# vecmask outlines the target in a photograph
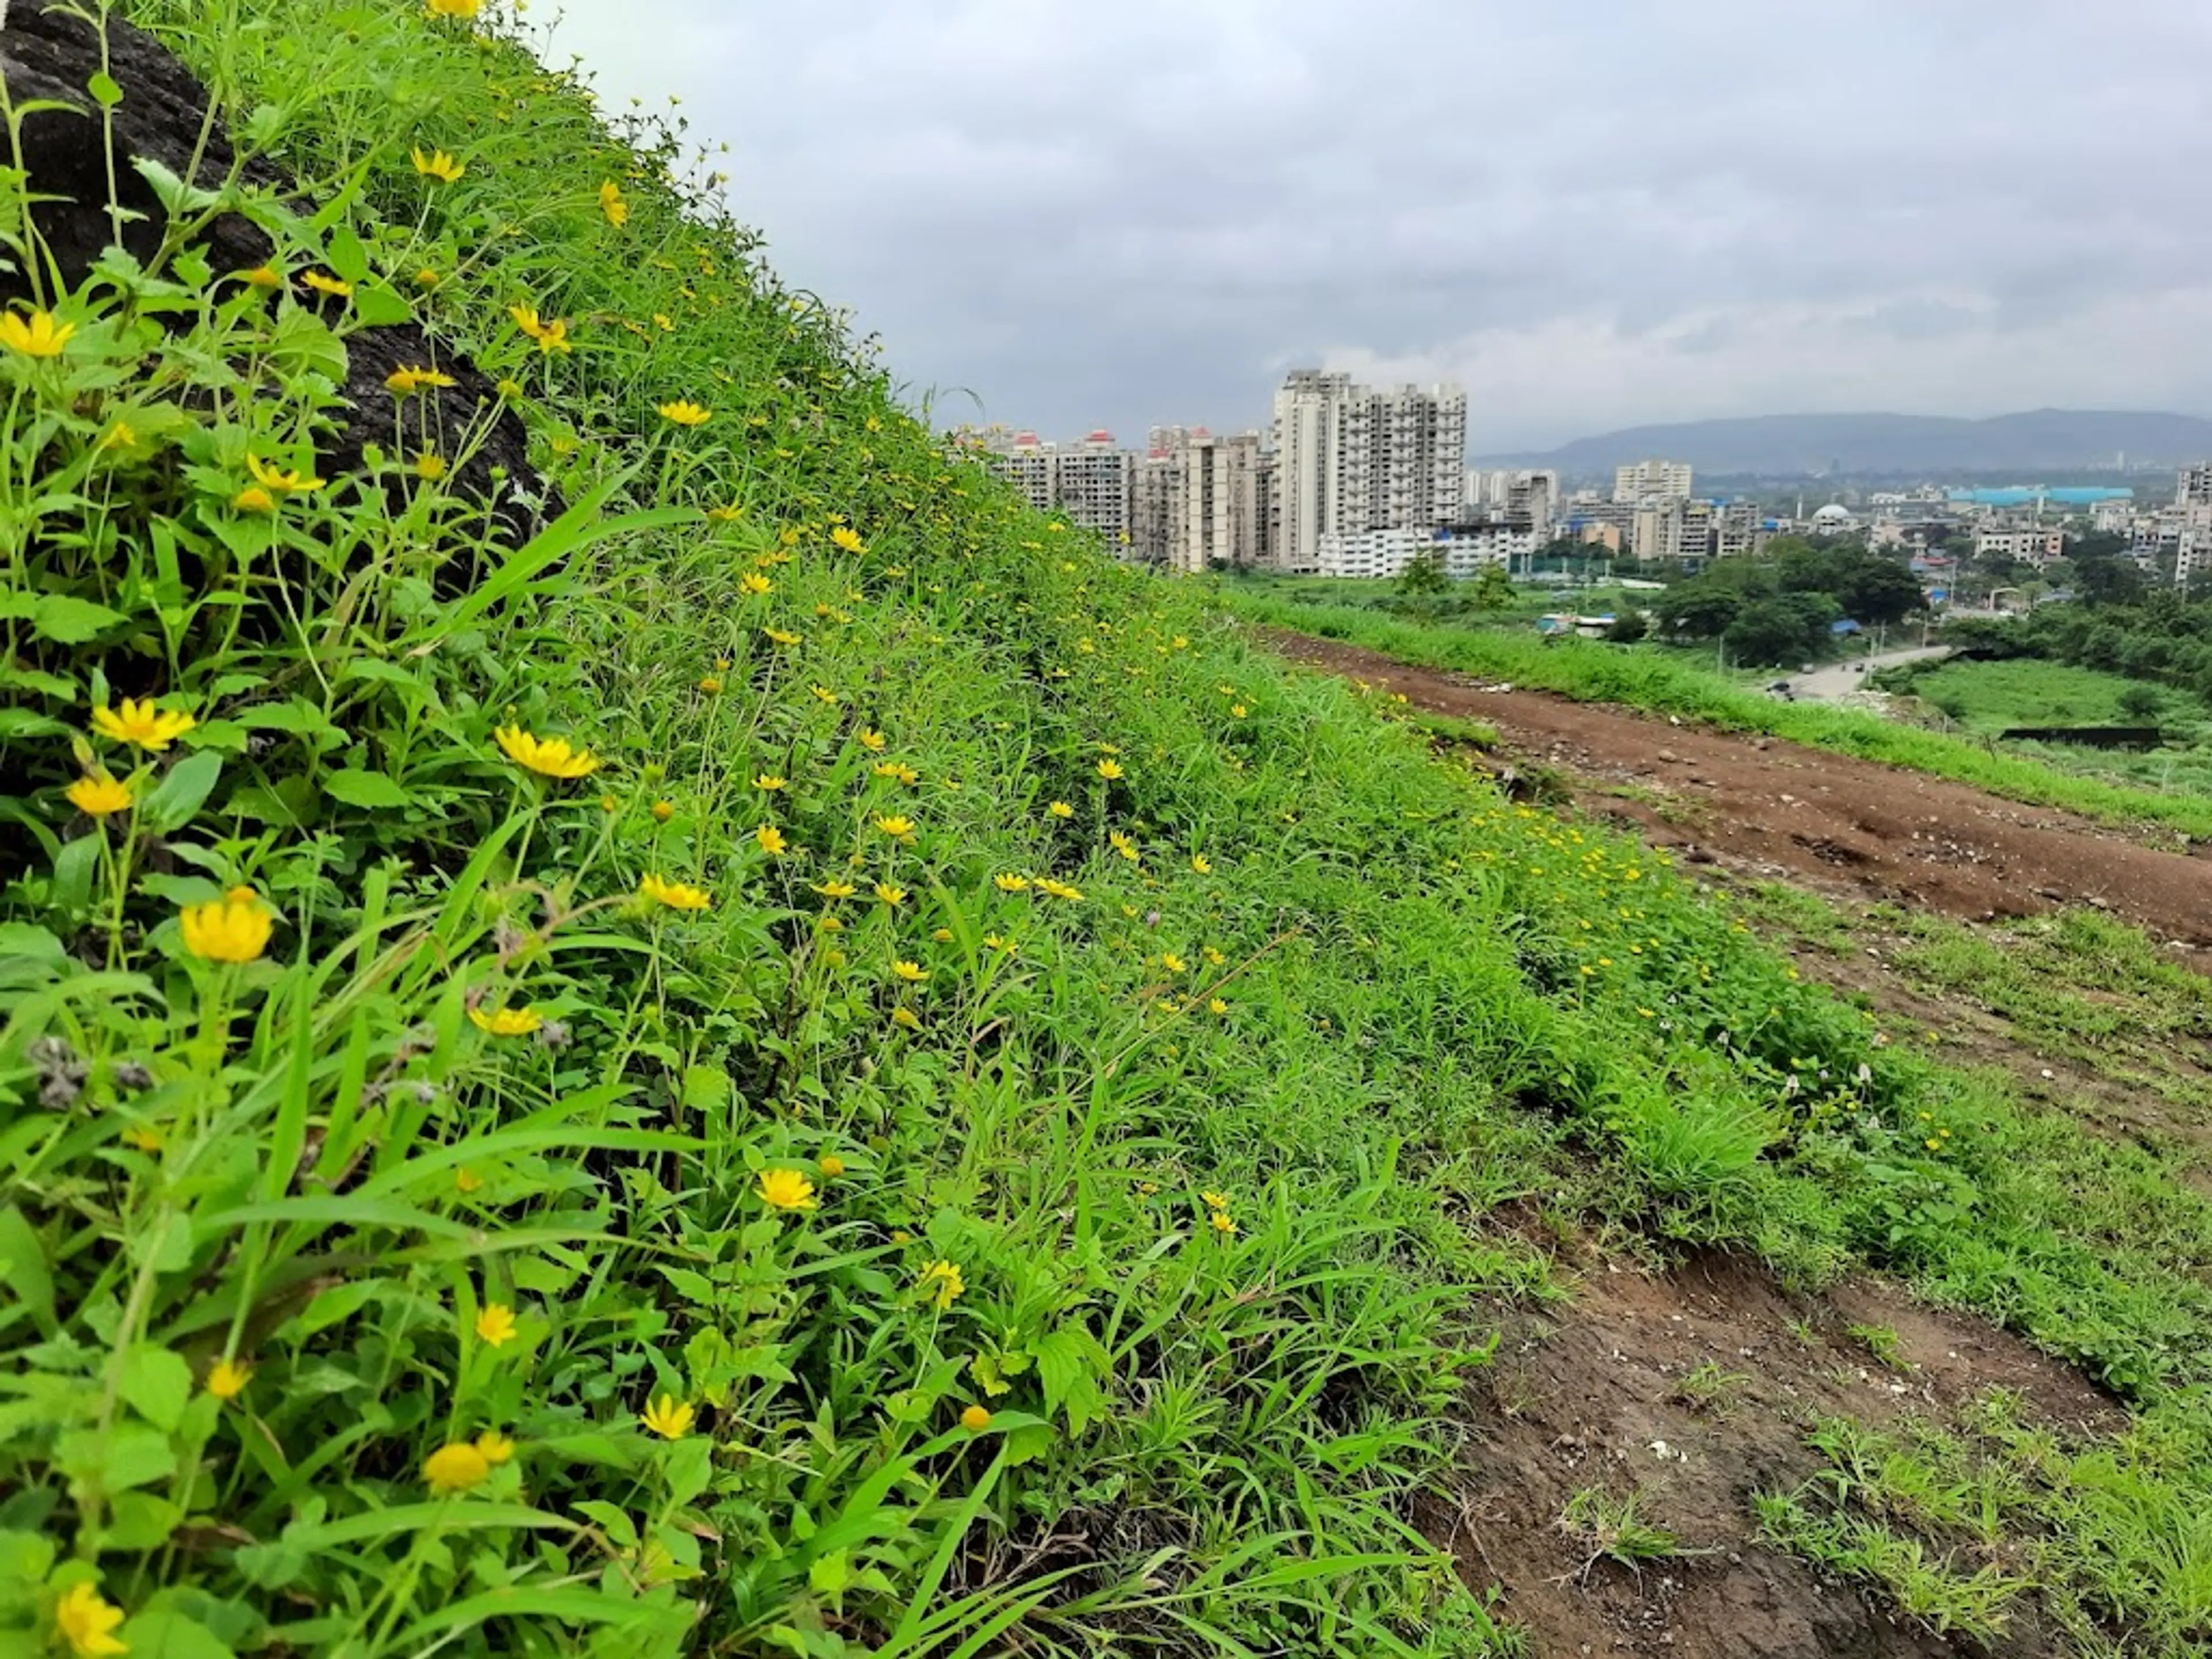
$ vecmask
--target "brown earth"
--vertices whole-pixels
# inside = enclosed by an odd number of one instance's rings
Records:
[[[1721,732],[1607,705],[1580,703],[1540,691],[1491,690],[1468,676],[1413,666],[1339,642],[1268,629],[1266,642],[1286,656],[1403,694],[1413,707],[1494,726],[1503,750],[1521,765],[1572,773],[1582,804],[1692,865],[1722,862],[1748,874],[1793,882],[1830,893],[1924,906],[1972,921],[2023,916],[2067,904],[2091,905],[2128,918],[2163,940],[2194,948],[2212,946],[2212,848],[2171,852],[2106,824],[2051,808],[2027,805],[1919,773],[1770,738]]]
[[[1617,1265],[1588,1264],[1563,1309],[1492,1310],[1503,1334],[1471,1411],[1476,1436],[1455,1510],[1440,1503],[1424,1524],[1477,1591],[1503,1586],[1504,1614],[1527,1628],[1536,1659],[1625,1655],[1638,1658],[1914,1659],[1980,1651],[1942,1639],[1885,1608],[1861,1586],[1833,1582],[1758,1541],[1750,1503],[1755,1492],[1794,1490],[1819,1464],[1802,1438],[1818,1418],[1843,1415],[1878,1426],[1907,1413],[1944,1418],[1992,1387],[2018,1391],[2027,1413],[2069,1437],[2118,1428],[2123,1414],[2076,1373],[1978,1320],[1924,1310],[1881,1282],[1855,1280],[1820,1298],[1791,1298],[1755,1265],[1713,1252],[1661,1276]],[[1571,1496],[1595,1486],[1617,1499],[1641,1493],[1640,1518],[1676,1534],[1685,1553],[1633,1570],[1601,1559],[1560,1524]],[[1735,1378],[1718,1405],[1695,1407],[1682,1394],[1684,1376],[1708,1360]],[[2031,1611],[2016,1618],[2002,1651],[2025,1656],[2061,1651],[2029,1623]],[[1884,1367],[1850,1331],[1852,1325],[1893,1329],[1899,1366]]]

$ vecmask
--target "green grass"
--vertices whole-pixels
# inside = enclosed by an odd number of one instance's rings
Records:
[[[2212,1380],[2206,1205],[2134,1149],[2084,1146],[1893,1047],[1632,842],[1508,803],[1397,709],[1256,653],[1187,585],[1147,579],[949,453],[831,315],[776,283],[680,135],[647,121],[603,128],[582,87],[504,38],[406,8],[146,0],[130,8],[213,82],[244,148],[289,170],[298,191],[181,203],[172,254],[146,273],[112,263],[40,304],[76,331],[58,356],[1,350],[0,507],[27,526],[3,556],[7,884],[0,891],[0,1633],[33,1648],[97,1596],[134,1652],[951,1655],[1009,1650],[1476,1656],[1518,1642],[1413,1528],[1416,1501],[1454,1468],[1462,1384],[1490,1352],[1472,1298],[1540,1291],[1542,1260],[1487,1216],[1510,1200],[1572,1206],[1650,1240],[1735,1243],[1806,1283],[1874,1261],[2022,1330],[2155,1411]],[[376,316],[404,313],[495,379],[568,513],[516,546],[454,484],[476,432],[431,429],[404,404],[371,474],[307,483],[349,342]],[[202,206],[249,211],[275,241],[275,289],[196,266],[186,245]],[[137,744],[93,720],[129,690],[191,725]],[[596,763],[549,775],[522,738],[565,740]],[[410,148],[448,149],[467,171],[440,185],[410,164]],[[112,775],[131,805],[94,818],[86,775]],[[352,283],[347,304],[315,297],[307,271]]]
[[[1954,1428],[1914,1418],[1879,1431],[1844,1419],[1824,1422],[1808,1438],[1828,1467],[1793,1492],[1760,1494],[1754,1504],[1769,1541],[1835,1571],[1876,1583],[1896,1604],[1940,1635],[1956,1631],[1988,1644],[2001,1642],[2024,1601],[2033,1599],[2075,1651],[2142,1659],[2187,1659],[2212,1640],[2212,1485],[2206,1480],[2207,1422],[2201,1410],[2163,1411],[2109,1441],[2084,1446],[2030,1424],[2018,1398],[1993,1390]]]
[[[1463,672],[1591,702],[1613,702],[1704,721],[1723,730],[1766,732],[1799,743],[1966,782],[2022,802],[2060,807],[2112,823],[2153,824],[2195,836],[2212,835],[2212,797],[2166,793],[2072,773],[1960,738],[1892,722],[1871,714],[1812,704],[1782,702],[1655,646],[1625,647],[1576,639],[1550,644],[1521,629],[1430,627],[1342,605],[1302,604],[1228,583],[1219,589],[1222,605],[1245,621],[1345,641],[1410,664]]]
[[[2143,683],[2119,675],[2068,665],[2024,659],[1986,661],[1945,661],[1910,674],[1911,694],[1938,705],[1973,733],[1995,733],[2008,727],[2144,723],[2139,717],[2121,711],[2122,696],[2143,689]],[[2206,710],[2185,693],[2154,687],[2161,707],[2150,723],[2183,725],[2205,719]]]

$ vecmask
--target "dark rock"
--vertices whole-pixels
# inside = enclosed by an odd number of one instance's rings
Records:
[[[36,0],[15,0],[0,32],[0,71],[16,108],[35,99],[65,106],[33,112],[22,119],[22,154],[34,225],[64,285],[75,288],[117,237],[109,216],[109,158],[101,143],[100,112],[87,88],[101,69],[100,33],[82,19]],[[303,214],[313,211],[276,167],[256,159],[240,167],[222,123],[208,121],[208,92],[154,37],[112,16],[107,21],[108,72],[123,92],[110,116],[117,200],[134,216],[122,226],[120,242],[143,266],[157,257],[168,220],[159,198],[131,163],[141,156],[210,191],[230,183],[286,197]],[[415,394],[407,422],[456,435],[482,426],[498,402],[493,383],[465,358],[437,348],[422,328],[410,323],[349,331],[345,410],[337,431],[325,434],[316,452],[319,474],[333,480],[361,471],[368,446],[389,446],[395,429],[394,398],[383,382],[395,367],[434,363],[457,384]],[[511,410],[498,410],[469,459],[447,475],[447,488],[475,501],[497,503],[492,518],[511,544],[561,508],[550,496],[531,511],[512,497],[544,492],[526,459],[526,430]],[[252,269],[270,260],[273,244],[260,228],[234,212],[216,216],[194,245],[218,275]],[[0,306],[33,296],[23,271],[0,271]]]

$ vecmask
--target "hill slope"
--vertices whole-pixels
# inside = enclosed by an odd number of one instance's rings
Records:
[[[2172,465],[2212,457],[2212,420],[2172,414],[2045,410],[1976,420],[1879,413],[1759,416],[1644,426],[1585,438],[1550,451],[1501,458],[1494,463],[1549,467],[1577,475],[1609,473],[1617,466],[1656,456],[1686,461],[1704,472],[1753,474],[2016,472],[2022,474],[2109,466],[2122,454],[2130,465]]]
[[[0,333],[11,555],[5,573],[9,883],[0,892],[1,1312],[0,1632],[12,1646],[144,1653],[1071,1654],[1141,1644],[1176,1653],[1492,1654],[1516,1641],[1412,1522],[1455,1455],[1457,1389],[1490,1351],[1468,1298],[1543,1286],[1542,1254],[1486,1218],[1512,1199],[1748,1250],[1809,1283],[1870,1259],[2008,1322],[2141,1404],[2148,1447],[2111,1454],[2143,1492],[2192,1475],[2185,1392],[2212,1374],[2199,1205],[2138,1148],[2082,1146],[1881,1042],[1871,1018],[1812,988],[1635,843],[1509,805],[1376,699],[1291,674],[1182,586],[1121,568],[1066,522],[1033,513],[898,408],[879,366],[766,271],[677,131],[600,125],[584,91],[459,0],[332,12],[319,0],[145,1],[129,9],[211,79],[240,170],[153,179],[161,236],[59,288],[18,240],[26,295]],[[27,186],[136,237],[100,167]],[[425,356],[349,394],[349,372],[395,326],[419,327]],[[470,487],[477,447],[514,417],[532,473]],[[262,265],[219,269],[204,251],[233,215],[267,239]],[[472,420],[447,408],[469,365],[492,389]],[[2181,1594],[2153,1565],[2128,1594],[2160,1607]]]

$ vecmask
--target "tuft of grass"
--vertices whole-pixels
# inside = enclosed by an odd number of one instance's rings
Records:
[[[1735,1406],[1743,1389],[1752,1380],[1747,1374],[1729,1372],[1715,1361],[1708,1358],[1688,1370],[1676,1385],[1674,1396],[1694,1412],[1705,1414],[1725,1415]]]
[[[1615,1498],[1600,1486],[1579,1488],[1569,1497],[1559,1518],[1559,1527],[1589,1553],[1578,1576],[1587,1580],[1589,1571],[1602,1559],[1638,1571],[1647,1563],[1670,1559],[1686,1553],[1676,1534],[1642,1518],[1643,1493],[1635,1493]]]

